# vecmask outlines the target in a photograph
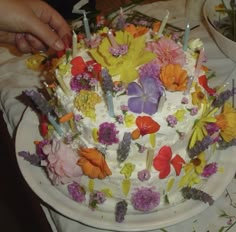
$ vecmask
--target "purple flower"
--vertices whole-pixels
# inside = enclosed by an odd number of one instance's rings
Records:
[[[152,62],[149,63],[144,65],[139,69],[139,72],[140,78],[144,77],[144,78],[148,76],[151,77],[158,78],[160,74],[160,68],[156,63]]]
[[[123,115],[118,115],[116,116],[116,120],[119,124],[123,124],[124,120]]]
[[[43,151],[43,147],[51,142],[48,140],[43,140],[39,142],[36,146],[36,152],[38,156],[42,159],[46,159],[46,157],[47,157]]]
[[[215,133],[219,131],[219,128],[216,123],[209,123],[206,125],[206,129],[209,135],[213,135]]]
[[[150,176],[150,171],[146,169],[139,171],[138,174],[138,179],[141,181],[145,181],[150,179],[151,175]]]
[[[128,86],[128,95],[133,97],[128,98],[128,104],[129,110],[135,113],[141,113],[143,112],[150,115],[156,113],[160,96],[162,95],[163,89],[159,82],[157,78],[149,77],[143,77],[139,79],[139,84],[135,82],[130,83]]]
[[[114,143],[118,143],[119,141],[119,139],[115,136],[120,132],[116,130],[116,127],[114,123],[110,123],[106,122],[101,124],[100,124],[98,132],[98,141],[103,144],[108,145],[112,145]]]
[[[77,123],[78,122],[83,119],[82,115],[78,114],[74,115],[74,119]]]
[[[202,174],[201,174],[202,176],[207,178],[216,173],[218,169],[217,164],[218,163],[214,162],[212,163],[211,163],[205,166]]]
[[[128,205],[126,201],[125,200],[121,200],[123,201],[119,201],[116,205],[115,215],[116,221],[117,222],[122,222],[124,221],[127,210],[127,205]]]
[[[182,104],[188,104],[188,98],[184,97],[183,97],[181,101]]]
[[[68,191],[71,196],[72,196],[73,200],[77,201],[78,202],[82,202],[86,200],[85,195],[86,193],[83,187],[82,187],[77,183],[71,183],[73,184],[69,184],[67,188],[68,188]]]
[[[198,108],[197,107],[193,107],[190,112],[190,115],[193,116],[197,114],[198,112]]]
[[[167,119],[168,124],[170,127],[174,127],[177,123],[177,120],[175,116],[173,115],[168,115],[166,121]]]
[[[95,192],[90,194],[89,205],[91,209],[95,209],[97,206],[97,204],[102,204],[106,201],[105,194],[103,192],[97,191]]]
[[[137,191],[132,194],[131,202],[134,208],[137,210],[145,212],[149,211],[153,209],[159,205],[160,201],[160,193],[158,192],[153,191],[153,189],[152,188],[142,187],[140,188],[138,188]]]

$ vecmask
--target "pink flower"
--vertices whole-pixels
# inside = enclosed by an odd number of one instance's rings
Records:
[[[164,37],[162,37],[156,42],[148,42],[147,45],[147,49],[151,51],[157,55],[156,62],[159,66],[161,66],[169,64],[178,64],[182,66],[185,64],[186,60],[185,54],[184,54],[183,50],[180,45],[179,45],[172,40],[168,38]]]
[[[47,157],[47,171],[50,179],[54,185],[56,185],[60,183],[64,184],[72,182],[76,182],[79,183],[80,179],[83,174],[81,168],[76,164],[79,157],[78,156],[76,152],[74,151],[68,146],[61,141],[54,140],[53,139],[52,144],[46,144],[42,149],[44,153]]]

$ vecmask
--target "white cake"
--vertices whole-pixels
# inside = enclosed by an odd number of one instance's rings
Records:
[[[112,33],[113,44],[108,30],[104,29],[101,33],[94,35],[93,40],[100,42],[91,48],[86,47],[83,40],[79,41],[76,54],[64,55],[57,60],[55,74],[56,78],[53,88],[48,87],[51,99],[50,105],[54,110],[48,109],[44,113],[48,118],[43,122],[50,125],[43,134],[44,140],[39,143],[41,154],[43,158],[42,164],[45,168],[53,184],[64,184],[68,186],[70,197],[93,209],[97,207],[101,208],[113,205],[118,223],[123,221],[126,210],[146,212],[158,210],[171,204],[177,204],[185,198],[194,198],[193,194],[198,194],[197,199],[213,204],[213,198],[196,188],[212,175],[217,172],[218,168],[212,156],[213,151],[212,147],[217,147],[219,142],[225,141],[229,143],[235,140],[235,132],[231,131],[228,140],[224,135],[227,129],[220,126],[221,110],[222,105],[230,98],[230,93],[219,107],[214,106],[218,96],[228,90],[219,90],[210,88],[207,83],[207,77],[209,70],[201,65],[204,60],[202,42],[198,39],[191,41],[188,48],[185,52],[179,40],[169,35],[162,36],[157,38],[152,30],[148,29],[141,35],[136,37],[126,31],[117,31]],[[41,109],[33,93],[28,92],[40,110]],[[234,118],[236,111],[228,106]],[[211,127],[216,128],[212,133]]]

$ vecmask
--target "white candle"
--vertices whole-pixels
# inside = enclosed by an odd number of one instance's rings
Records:
[[[89,41],[91,38],[90,28],[89,25],[88,20],[86,16],[86,12],[84,10],[83,13],[84,16],[83,19],[84,26],[86,37]]]
[[[190,94],[189,93],[192,86],[192,84],[194,77],[192,76],[190,76],[188,80],[187,87],[185,91],[184,90],[184,95]]]
[[[118,48],[118,46],[117,42],[116,42],[112,32],[110,29],[107,34],[108,36],[108,38],[110,42],[112,47],[114,48]]]
[[[157,35],[159,38],[162,34],[167,23],[169,16],[169,12],[167,9],[167,14],[166,15],[163,19],[159,30],[157,33]]]
[[[161,112],[163,108],[164,104],[166,101],[166,93],[163,91],[162,95],[159,100],[158,107],[158,112]]]
[[[196,79],[197,77],[198,79],[199,75],[202,65],[204,58],[204,48],[201,48],[199,54],[196,66],[196,67],[194,75]]]
[[[69,90],[64,81],[62,77],[58,75],[56,75],[56,78],[58,82],[60,87],[61,87],[63,91],[66,95],[70,95],[70,94]]]
[[[56,121],[53,116],[52,116],[49,112],[47,116],[48,120],[57,132],[59,135],[63,135],[63,132],[60,126]]]
[[[188,22],[186,25],[183,41],[183,50],[186,51],[188,46],[189,37],[190,31],[190,25]]]
[[[77,35],[73,30],[72,43],[72,56],[73,58],[76,57],[77,53]]]
[[[108,109],[109,114],[111,117],[115,117],[114,111],[113,98],[111,91],[107,91],[106,93],[106,97]]]

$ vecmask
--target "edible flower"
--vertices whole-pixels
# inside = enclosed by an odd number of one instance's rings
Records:
[[[196,120],[193,128],[193,132],[191,136],[189,144],[189,148],[191,148],[195,145],[197,141],[202,141],[204,137],[208,135],[207,126],[210,123],[215,123],[216,121],[216,119],[214,115],[217,112],[218,108],[214,108],[212,109],[208,106],[210,105],[204,105],[201,117],[199,118],[201,119]]]
[[[212,88],[210,88],[208,84],[208,80],[206,76],[207,75],[203,75],[198,78],[199,83],[207,92],[210,96],[213,96],[215,94],[216,90]]]
[[[189,186],[193,186],[195,184],[200,183],[201,180],[199,175],[203,173],[204,168],[206,165],[206,161],[205,154],[206,153],[202,152],[195,158],[191,160],[188,164],[184,165],[184,170],[185,174],[184,175],[181,179],[179,183],[179,187]]]
[[[99,128],[97,134],[98,132],[98,141],[103,144],[108,145],[112,145],[114,143],[118,143],[119,141],[118,137],[117,139],[117,134],[120,132],[116,130],[116,127],[114,123],[111,123],[105,122],[101,124],[100,124]]]
[[[132,24],[128,24],[130,25],[127,25],[124,29],[132,35],[133,35],[134,38],[144,35],[148,32],[148,28],[146,27],[140,26],[136,26]]]
[[[80,149],[78,152],[80,156],[80,157],[77,163],[81,168],[83,172],[83,174],[91,178],[96,178],[103,179],[112,174],[112,173],[107,164],[105,160],[104,155],[95,148],[80,148]]]
[[[163,91],[160,84],[157,80],[157,78],[149,77],[143,77],[139,79],[139,83],[133,82],[128,85],[128,96],[132,96],[128,99],[128,104],[129,110],[135,113],[139,114],[143,112],[150,115],[156,113],[160,96],[161,96]]]
[[[178,154],[173,157],[175,158],[172,158],[172,152],[171,147],[167,146],[163,146],[159,151],[153,161],[153,165],[156,170],[159,171],[159,178],[162,179],[166,178],[169,174],[171,169],[171,165],[173,166],[176,172],[176,174],[178,177],[180,173],[183,165],[185,162],[182,157],[178,155]]]
[[[216,123],[217,125],[220,129],[220,134],[222,137],[226,142],[230,142],[232,140],[236,137],[236,129],[235,131],[236,125],[236,111],[228,101],[224,106],[221,114],[217,115],[216,118]]]
[[[95,119],[96,117],[95,110],[95,106],[96,104],[101,102],[101,98],[97,93],[90,91],[82,89],[79,93],[75,98],[74,101],[74,105],[77,109],[83,113],[83,115],[92,119]]]
[[[147,134],[151,134],[156,132],[160,129],[160,125],[149,116],[138,116],[136,119],[136,124],[138,128],[136,129],[132,132],[132,138],[135,139],[136,139],[141,135],[143,136]]]
[[[167,90],[172,91],[182,91],[186,90],[187,86],[188,78],[187,71],[182,68],[179,64],[169,64],[162,67],[160,75],[160,80]]]
[[[80,167],[76,165],[77,159],[78,161],[78,156],[74,150],[73,150],[65,144],[60,140],[58,141],[54,140],[53,139],[52,144],[46,144],[42,149],[44,153],[47,157],[47,164],[46,168],[50,179],[54,185],[61,183],[65,184],[71,182],[75,182],[79,183],[80,181],[81,176],[83,175],[82,171]]]
[[[206,104],[206,100],[207,102],[205,94],[203,93],[200,87],[196,84],[195,85],[195,91],[191,93],[192,97],[192,103],[193,105],[197,105],[200,110],[202,104]]]
[[[136,68],[137,67],[144,64],[149,62],[155,58],[155,55],[150,51],[145,51],[145,40],[144,36],[142,36],[135,38],[129,33],[125,31],[118,31],[115,35],[115,39],[118,45],[124,44],[128,45],[128,50],[126,54],[121,56],[115,57],[110,53],[109,49],[111,46],[109,39],[106,37],[103,39],[99,47],[95,49],[90,49],[90,53],[97,63],[101,64],[103,67],[108,69],[111,76],[120,75],[120,81],[126,83],[130,83],[138,77],[138,72]]]
[[[153,188],[143,187],[135,189],[137,191],[133,193],[131,198],[131,202],[134,208],[135,209],[140,211],[147,212],[153,209],[159,205],[160,201],[160,193],[155,191],[154,190]]]
[[[183,50],[180,45],[175,42],[171,39],[163,36],[156,42],[148,42],[147,45],[147,50],[151,51],[157,55],[157,57],[155,60],[155,62],[161,67],[170,64],[178,64],[181,66],[183,66],[185,64],[186,60],[186,58]]]

